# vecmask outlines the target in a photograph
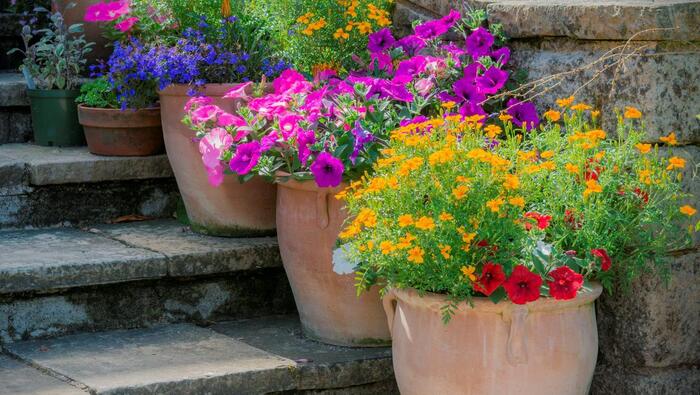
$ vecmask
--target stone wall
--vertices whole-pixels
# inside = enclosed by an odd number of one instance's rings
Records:
[[[597,79],[577,94],[577,98],[602,109],[604,129],[616,121],[614,110],[630,104],[643,111],[650,142],[657,143],[660,137],[674,130],[681,146],[674,148],[674,154],[686,158],[685,190],[695,194],[692,204],[700,207],[700,181],[692,176],[700,169],[700,103],[700,2],[672,0],[570,0],[490,1],[468,0],[397,0],[394,22],[397,32],[406,32],[412,21],[446,14],[451,8],[474,7],[486,9],[490,23],[501,23],[510,39],[514,67],[527,69],[531,80],[581,67],[616,49],[637,50],[616,73],[614,67],[602,72]],[[700,283],[698,273],[700,269],[700,240],[696,236],[694,248],[674,253],[669,285],[650,277],[639,278],[628,295],[620,291],[601,297],[597,306],[600,346],[598,365],[591,394],[700,394]],[[554,107],[555,98],[568,96],[594,76],[598,70],[587,70],[568,77],[546,95],[534,101],[542,111]]]

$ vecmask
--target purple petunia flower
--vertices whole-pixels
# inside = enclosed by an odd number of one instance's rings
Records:
[[[498,62],[502,66],[506,65],[509,61],[511,53],[510,49],[507,47],[502,47],[502,48],[492,51],[489,56],[491,57],[494,62]]]
[[[460,102],[472,102],[478,104],[483,102],[486,98],[484,94],[479,91],[473,79],[466,77],[458,80],[454,83],[453,88],[454,93]]]
[[[252,142],[239,145],[237,148],[235,153],[231,159],[230,164],[230,169],[240,175],[248,174],[257,164],[261,155],[261,144],[257,141],[252,141]]]
[[[538,126],[540,121],[537,112],[536,107],[531,102],[522,102],[512,97],[507,103],[507,112],[512,118],[512,122],[519,127],[524,127],[528,131]]]
[[[476,77],[475,81],[478,88],[480,92],[488,94],[493,94],[497,92],[503,87],[508,79],[509,73],[500,69],[496,67],[491,67],[480,76]]]
[[[342,177],[344,170],[344,166],[341,160],[326,152],[321,152],[317,157],[313,164],[309,167],[314,177],[316,182],[319,187],[337,187],[342,181]]]
[[[354,142],[353,151],[349,158],[352,163],[355,164],[355,161],[358,156],[360,151],[363,149],[364,145],[374,140],[374,136],[369,130],[364,130],[359,121],[355,121],[355,125],[351,132],[354,137]]]
[[[415,35],[410,35],[400,39],[396,43],[396,47],[401,48],[406,56],[413,56],[425,47],[425,41]]]
[[[487,114],[480,105],[476,102],[466,102],[460,107],[459,111],[460,115],[467,117],[475,115],[482,115],[485,117]],[[483,123],[483,120],[479,123]]]
[[[315,134],[313,130],[306,131],[301,128],[297,133],[297,146],[299,154],[299,159],[302,166],[305,166],[308,159],[311,153],[309,146],[316,142]]]
[[[393,36],[391,32],[387,27],[369,35],[367,47],[371,53],[383,52],[391,48],[395,42],[395,38]]]
[[[474,60],[489,53],[490,49],[494,42],[494,37],[488,30],[482,27],[476,29],[467,37],[466,42],[467,52],[471,55]]]
[[[425,57],[421,56],[417,56],[401,61],[398,66],[396,72],[394,76],[393,81],[397,83],[406,83],[413,80],[417,75],[423,72],[427,63]]]
[[[419,25],[414,28],[415,35],[421,39],[428,40],[439,36],[445,33],[449,30],[449,26],[441,20],[432,20]]]
[[[440,19],[440,21],[446,25],[448,29],[452,27],[461,17],[461,15],[459,11],[452,9],[449,13]]]

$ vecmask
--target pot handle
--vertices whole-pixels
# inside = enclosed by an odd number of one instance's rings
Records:
[[[393,330],[393,324],[396,313],[396,308],[398,300],[393,291],[394,290],[390,290],[383,296],[382,301],[383,307],[387,318],[390,335],[394,336],[392,332]]]
[[[528,314],[528,310],[526,306],[513,305],[512,307],[504,311],[504,319],[506,322],[510,322],[509,333],[507,343],[507,359],[510,364],[514,366],[520,364],[527,364],[527,352],[526,348],[527,340],[527,335],[525,325]]]
[[[328,192],[324,190],[319,190],[316,195],[316,214],[317,226],[321,229],[326,229],[329,224],[328,201]]]

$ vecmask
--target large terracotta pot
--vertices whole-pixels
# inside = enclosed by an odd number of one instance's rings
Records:
[[[80,123],[83,127],[89,151],[93,154],[111,156],[145,156],[163,153],[164,145],[161,125],[160,108],[149,108],[134,110],[124,110],[87,107],[83,105],[78,105],[78,116]]]
[[[493,303],[488,298],[475,298],[473,308],[465,303],[460,304],[449,324],[442,323],[440,308],[448,303],[445,296],[433,294],[421,296],[414,290],[389,290],[383,301],[392,332],[394,370],[401,394],[482,395],[521,394],[556,395],[587,394],[595,367],[598,349],[598,339],[593,301],[601,294],[601,286],[595,283],[591,289],[581,292],[574,300],[562,301],[546,298],[524,305],[516,305],[509,302]]]
[[[387,345],[391,340],[378,292],[376,287],[357,296],[353,271],[354,265],[348,262],[340,248],[336,248],[336,242],[346,216],[342,202],[333,197],[341,188],[318,188],[313,181],[301,182],[291,180],[278,184],[277,203],[277,234],[282,259],[294,296],[305,336],[329,344],[366,347]]]
[[[192,229],[200,233],[219,236],[256,236],[274,234],[275,224],[275,205],[276,187],[260,178],[256,178],[242,185],[234,175],[227,175],[220,186],[214,187],[209,184],[206,171],[203,165],[197,144],[193,140],[195,133],[181,122],[184,115],[184,106],[190,97],[187,93],[191,87],[187,85],[172,85],[160,92],[161,116],[166,151],[182,197]],[[201,93],[214,99],[214,103],[223,109],[233,113],[239,104],[239,100],[223,99],[223,95],[237,84],[207,84]]]

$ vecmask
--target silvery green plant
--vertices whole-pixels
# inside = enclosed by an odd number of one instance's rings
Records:
[[[24,45],[24,50],[17,48],[11,50],[7,53],[22,52],[24,56],[23,63],[20,67],[30,89],[39,89],[46,90],[55,89],[68,90],[75,89],[79,85],[80,75],[87,62],[85,56],[92,51],[93,43],[89,43],[85,40],[82,24],[65,25],[63,15],[59,12],[50,13],[46,8],[38,7],[34,11],[38,13],[48,13],[50,22],[48,28],[34,30],[31,24],[26,24],[22,27],[21,34]]]

